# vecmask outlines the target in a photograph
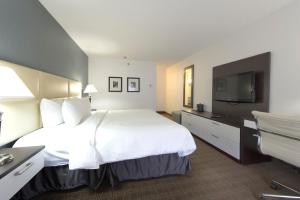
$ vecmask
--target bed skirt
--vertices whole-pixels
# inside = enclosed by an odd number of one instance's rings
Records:
[[[189,157],[179,157],[178,154],[164,154],[166,155],[151,156],[143,158],[123,161],[101,165],[99,169],[93,170],[86,170],[82,169],[78,170],[69,170],[68,165],[52,167],[45,167],[11,199],[13,200],[30,199],[45,192],[52,191],[67,190],[76,188],[82,186],[86,186],[93,190],[101,190],[101,187],[105,185],[109,185],[113,187],[124,181],[131,180],[137,180],[161,177],[163,176],[178,175],[185,175],[191,168]]]

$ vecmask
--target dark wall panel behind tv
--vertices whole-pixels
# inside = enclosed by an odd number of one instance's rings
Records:
[[[212,112],[217,113],[234,116],[251,116],[251,110],[265,111],[269,111],[269,104],[270,82],[270,64],[271,52],[262,54],[240,60],[222,65],[214,67],[213,70],[213,79],[239,73],[248,72],[252,71],[255,72],[256,84],[255,90],[256,90],[256,103],[233,103],[218,101],[214,100],[214,95],[212,102]],[[214,90],[214,84],[213,87]]]

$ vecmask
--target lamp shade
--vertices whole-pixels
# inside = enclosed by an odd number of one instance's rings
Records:
[[[97,93],[98,92],[94,85],[90,84],[88,84],[85,89],[84,92],[85,93],[89,93],[87,94],[93,93]]]
[[[16,73],[13,69],[7,67],[1,66],[0,67],[0,100],[18,99],[21,98],[33,98],[34,96],[24,83]]]

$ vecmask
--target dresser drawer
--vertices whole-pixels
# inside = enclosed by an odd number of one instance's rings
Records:
[[[189,121],[191,121],[189,116],[190,115],[184,112],[182,112],[181,119],[181,124],[191,131],[190,129],[191,127],[191,122]]]
[[[221,149],[225,152],[237,159],[240,160],[240,144],[232,142],[233,141],[228,140],[224,139],[226,140],[223,140],[223,142],[220,146]]]
[[[231,126],[211,120],[209,125],[207,126],[210,126],[210,132],[216,135],[227,139],[235,143],[240,143],[240,129],[235,127]]]
[[[5,200],[9,199],[17,192],[36,175],[44,166],[44,160],[43,151],[41,151],[35,155],[15,169],[1,179],[0,180],[0,190],[1,200]]]
[[[194,133],[196,130],[195,124],[195,120],[196,120],[194,115],[183,112],[182,113],[182,125],[186,127],[190,132]]]
[[[209,139],[210,143],[217,147],[219,149],[225,152],[230,155],[239,160],[240,158],[240,144],[232,141],[228,139],[223,137],[224,136],[218,136],[214,134],[211,134],[211,138]]]
[[[197,116],[195,116],[197,120],[196,119],[195,126],[197,131],[194,133],[197,135],[202,139],[206,140],[209,139],[210,131],[210,129],[208,125],[210,123],[210,119],[209,121],[208,119]]]

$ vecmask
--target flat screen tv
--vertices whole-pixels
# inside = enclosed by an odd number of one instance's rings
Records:
[[[245,72],[247,73],[243,73],[228,75],[229,76],[219,77],[214,79],[214,100],[219,101],[233,102],[244,103],[254,103],[256,99],[255,88],[255,72]]]

